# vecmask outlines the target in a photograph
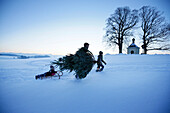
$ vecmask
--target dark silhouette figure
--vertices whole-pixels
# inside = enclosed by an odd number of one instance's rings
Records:
[[[102,61],[106,66],[106,63],[103,59],[103,53],[104,52],[100,51],[98,56],[97,63],[97,68],[96,72],[99,72],[103,70],[104,68],[103,63],[102,65]],[[101,66],[101,70],[100,68]]]
[[[46,77],[50,76],[54,76],[57,72],[58,71],[55,71],[53,66],[50,66],[50,70],[47,72],[43,74],[37,75],[36,74],[35,79]]]
[[[66,70],[70,72],[74,71],[75,73],[75,77],[78,79],[82,79],[86,77],[93,67],[96,62],[94,57],[92,53],[88,50],[89,46],[89,44],[88,43],[84,43],[84,46],[82,47],[74,54],[67,55],[63,57],[58,59],[51,63],[53,64],[57,67],[59,67],[60,71],[62,71]]]

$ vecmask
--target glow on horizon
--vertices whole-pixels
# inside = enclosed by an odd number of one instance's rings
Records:
[[[150,0],[136,1],[128,0],[130,1],[122,0],[89,0],[83,1],[75,0],[71,1],[67,0],[60,1],[52,0],[23,0],[14,0],[4,1],[6,0],[0,2],[0,25],[0,52],[32,53],[49,54],[65,55],[70,53],[74,54],[79,48],[83,46],[84,42],[88,42],[90,45],[89,49],[92,53],[96,54],[100,51],[104,51],[104,54],[108,53],[113,54],[118,54],[118,50],[106,49],[102,42],[105,32],[104,28],[106,23],[105,21],[114,11],[117,7],[121,7],[128,6],[132,9],[137,9],[145,5],[157,6],[159,10],[164,11],[166,16],[167,20],[170,20],[169,9],[169,2],[166,0]],[[170,52],[158,52],[153,51],[148,53],[163,53],[170,54]],[[142,46],[138,39],[135,43],[139,46]],[[124,50],[123,53],[127,53]],[[141,53],[142,48],[139,52]]]

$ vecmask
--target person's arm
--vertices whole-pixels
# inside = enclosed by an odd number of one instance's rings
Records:
[[[101,58],[101,60],[106,66],[106,63],[103,59],[103,55]]]
[[[96,61],[94,56],[92,52],[88,50],[87,49],[87,53],[89,53],[93,59],[93,62],[96,63],[98,62]]]

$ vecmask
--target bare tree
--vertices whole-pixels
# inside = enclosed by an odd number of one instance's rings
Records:
[[[170,44],[167,43],[170,37],[169,34],[170,29],[170,25],[165,22],[165,18],[162,15],[163,13],[159,11],[154,7],[147,6],[143,6],[139,11],[140,11],[139,15],[141,19],[142,23],[141,26],[143,34],[142,35],[143,44],[142,47],[144,51],[144,54],[147,54],[147,51],[152,50],[169,50],[170,48]]]
[[[129,7],[120,7],[115,10],[114,14],[110,14],[112,15],[107,19],[106,34],[104,37],[104,41],[106,41],[107,45],[111,47],[118,46],[119,48],[119,53],[122,53],[123,43],[128,43],[128,38],[133,35],[132,31],[131,31],[133,27],[137,24],[138,20],[138,12],[137,10],[133,10],[131,11]]]

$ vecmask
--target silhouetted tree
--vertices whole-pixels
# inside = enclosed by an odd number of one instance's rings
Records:
[[[138,12],[137,10],[133,10],[131,11],[129,7],[120,7],[115,10],[114,14],[110,14],[112,15],[107,19],[106,34],[104,37],[104,42],[105,40],[108,45],[108,46],[112,47],[117,46],[119,47],[119,53],[122,53],[123,43],[127,43],[128,41],[128,37],[133,35],[132,31],[131,31],[133,27],[137,24],[138,20]]]
[[[141,19],[142,23],[141,26],[143,34],[142,35],[143,43],[142,47],[144,51],[144,54],[147,54],[147,51],[152,50],[169,50],[170,48],[170,44],[167,43],[170,37],[169,34],[170,28],[170,24],[168,24],[165,22],[165,18],[162,15],[163,13],[159,11],[154,7],[147,6],[143,6],[139,11],[140,11],[139,15]]]

